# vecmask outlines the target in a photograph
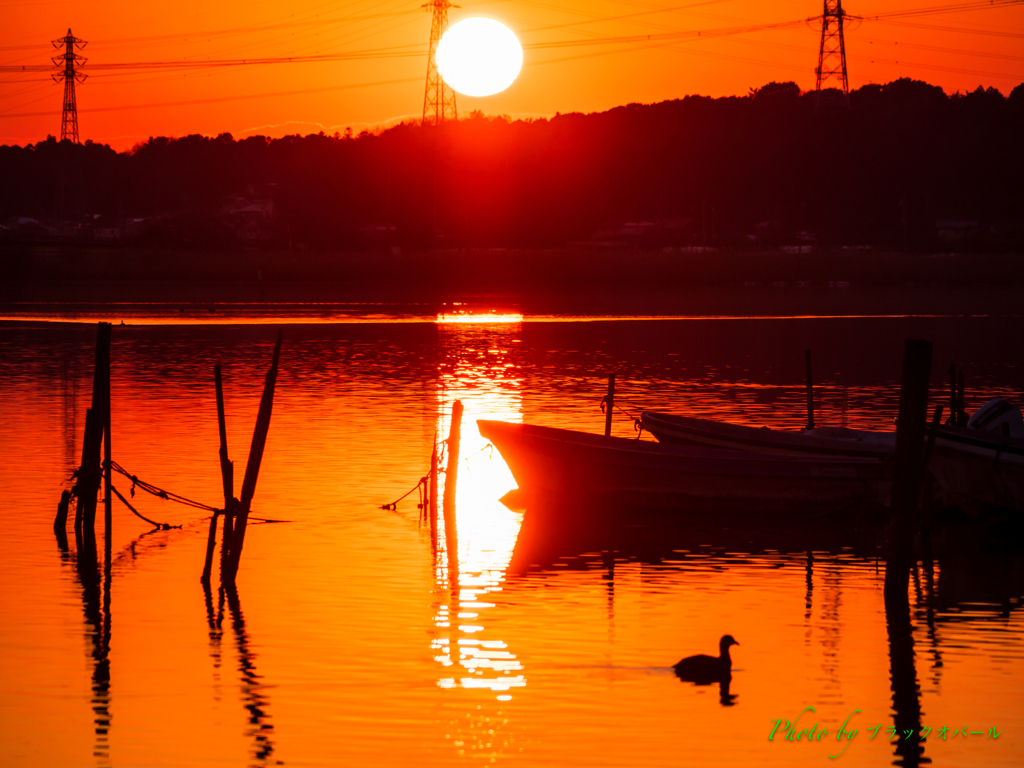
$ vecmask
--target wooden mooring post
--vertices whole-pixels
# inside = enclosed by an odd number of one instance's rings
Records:
[[[75,525],[76,536],[94,536],[99,487],[105,479],[104,522],[108,541],[112,530],[111,458],[110,437],[110,355],[111,324],[102,322],[98,324],[95,358],[92,407],[87,409],[81,463],[78,472],[75,493],[77,497]],[[105,463],[101,461],[101,448],[105,442]],[[55,528],[59,522],[55,519]]]
[[[811,350],[805,350],[806,389],[807,410],[808,420],[806,430],[815,430],[813,392],[812,369],[812,359]]]
[[[614,406],[615,386],[615,381],[616,375],[614,371],[609,374],[607,393],[603,401],[605,408],[605,436],[610,438],[611,434],[612,420]]]
[[[255,490],[270,423],[282,340],[280,331],[273,354],[272,364],[266,375],[265,386],[260,405],[239,501],[234,507],[235,517],[226,567],[222,571],[222,584],[226,586],[234,584],[242,551],[250,507]]]
[[[456,500],[457,479],[460,445],[461,422],[463,410],[463,406],[460,400],[453,402],[450,431],[447,444],[448,455],[443,502],[443,512],[445,528],[445,537],[448,565],[449,578],[453,585],[457,582],[458,561],[455,500]]]
[[[111,393],[111,360],[110,351],[112,326],[109,322],[100,324],[97,357],[99,358],[101,347],[103,352],[102,379],[102,408],[104,416],[103,436],[104,452],[103,474],[104,480],[104,503],[105,563],[107,590],[105,599],[109,601],[109,577],[112,554],[112,438],[111,422],[112,418]]]
[[[890,512],[890,540],[887,558],[884,591],[886,602],[906,602],[912,556],[913,538],[919,522],[918,504],[923,471],[925,447],[924,441],[932,355],[932,342],[920,340],[906,340],[905,346],[893,473],[893,485]]]

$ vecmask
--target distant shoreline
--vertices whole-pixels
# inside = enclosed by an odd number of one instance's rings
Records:
[[[476,304],[544,313],[711,315],[1000,314],[1020,314],[1024,309],[1024,254],[941,254],[827,250],[799,254],[726,250],[703,252],[566,249],[459,249],[412,252],[224,251],[215,252],[126,248],[7,245],[0,250],[0,307],[5,315],[34,303],[174,302],[189,303],[371,302],[440,304],[469,297]]]

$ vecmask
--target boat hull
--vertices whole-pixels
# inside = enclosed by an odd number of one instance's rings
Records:
[[[929,465],[937,502],[941,504],[958,506],[970,512],[980,512],[991,506],[1024,511],[1024,441],[980,430],[941,425],[937,434]],[[762,429],[702,419],[643,411],[641,425],[661,442],[673,445],[725,449],[792,456],[797,455],[872,457],[886,461],[891,460],[895,449],[895,432],[878,432],[829,427],[805,432]]]
[[[605,507],[752,515],[829,513],[841,508],[878,509],[887,504],[890,484],[886,463],[871,458],[787,456],[677,446],[529,425],[483,420],[477,422],[481,434],[497,447],[526,497],[556,497],[594,501]]]

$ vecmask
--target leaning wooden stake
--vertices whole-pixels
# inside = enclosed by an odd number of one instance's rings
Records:
[[[968,423],[969,419],[965,409],[965,381],[963,369],[961,368],[958,373],[957,380],[957,417],[955,423],[957,426],[966,427]]]
[[[813,394],[812,369],[812,364],[811,351],[806,349],[805,354],[806,382],[806,392],[808,420],[806,430],[815,430]]]
[[[225,533],[223,538],[226,545],[230,538],[230,519],[233,503],[233,465],[228,459],[225,412],[222,381],[220,364],[215,364],[214,372],[220,443],[219,456],[224,497]],[[211,518],[205,562],[201,582],[208,585],[210,580],[216,536],[216,528],[218,515],[216,511]],[[226,556],[231,551],[227,545],[222,548],[222,557]]]
[[[88,494],[87,488],[92,487],[89,465],[91,458],[91,447],[94,441],[93,434],[96,428],[96,418],[93,409],[89,408],[86,413],[81,460],[75,485],[76,507],[75,526],[76,540],[80,538],[84,525]],[[93,486],[93,495],[95,498],[95,490]]]
[[[54,523],[54,532],[58,538],[63,537],[65,540],[67,535],[66,528],[71,496],[71,492],[65,489],[62,493],[58,506],[57,514]]]
[[[227,567],[222,573],[222,582],[226,585],[233,585],[237,574],[251,503],[255,490],[259,471],[270,423],[282,338],[280,332],[273,355],[271,367],[266,375],[265,387],[259,410],[239,501],[235,508],[235,522],[229,554],[227,560]]]
[[[456,400],[453,405],[449,438],[447,443],[448,455],[443,504],[443,511],[445,527],[445,534],[449,577],[453,584],[457,581],[456,576],[458,566],[455,503],[460,444],[460,431],[463,408],[461,401]]]
[[[924,442],[932,351],[931,341],[907,340],[905,346],[893,473],[893,486],[890,513],[890,544],[887,558],[884,591],[886,601],[906,601],[914,535],[918,522],[918,505],[925,447]]]
[[[611,434],[612,420],[614,404],[615,386],[615,374],[613,371],[609,376],[607,394],[604,399],[603,404],[606,408],[605,413],[605,436],[610,438]]]

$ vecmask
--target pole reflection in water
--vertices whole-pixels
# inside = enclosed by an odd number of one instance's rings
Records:
[[[111,694],[110,689],[111,605],[111,559],[107,557],[101,573],[95,536],[91,530],[83,530],[76,536],[77,550],[75,560],[77,578],[81,589],[86,638],[92,668],[91,679],[91,705],[93,712],[94,748],[93,753],[98,765],[110,765]]]
[[[266,686],[256,668],[256,654],[252,651],[237,589],[234,585],[218,589],[218,604],[215,612],[210,586],[203,584],[209,635],[210,651],[218,681],[222,658],[223,621],[225,600],[230,614],[238,658],[243,706],[248,714],[248,727],[244,735],[252,740],[251,755],[253,767],[269,765],[276,747],[273,738],[274,728],[268,712],[269,698],[264,692]],[[278,760],[274,764],[284,764]]]
[[[220,672],[222,664],[223,613],[225,596],[223,588],[218,590],[218,604],[215,612],[212,596],[212,591],[209,582],[202,582],[204,592],[209,638],[209,650],[214,668],[214,700],[220,702],[221,681]]]
[[[909,602],[905,594],[885,601],[886,617],[889,645],[893,717],[896,732],[902,736],[895,743],[895,765],[911,768],[930,763],[930,759],[924,756],[924,748],[921,737],[921,716],[920,689],[917,679]]]
[[[463,404],[460,458],[455,497],[456,536],[450,574],[445,531],[437,532],[438,550],[435,556],[435,630],[432,645],[435,660],[446,669],[438,684],[441,688],[479,689],[494,692],[496,701],[510,701],[513,690],[527,685],[521,663],[503,641],[488,626],[488,614],[496,605],[487,596],[500,591],[523,518],[497,500],[516,485],[505,463],[478,432],[475,421],[481,418],[522,421],[521,383],[507,357],[521,331],[521,316],[485,316],[477,322],[470,316],[438,317],[438,341],[442,359],[437,398],[437,435],[449,435],[452,403],[459,399]],[[450,726],[455,747],[462,754],[499,754],[508,746],[498,732],[503,721],[501,712],[477,708]],[[447,477],[440,475],[438,496],[443,496]],[[438,516],[438,525],[443,527],[443,516]]]

